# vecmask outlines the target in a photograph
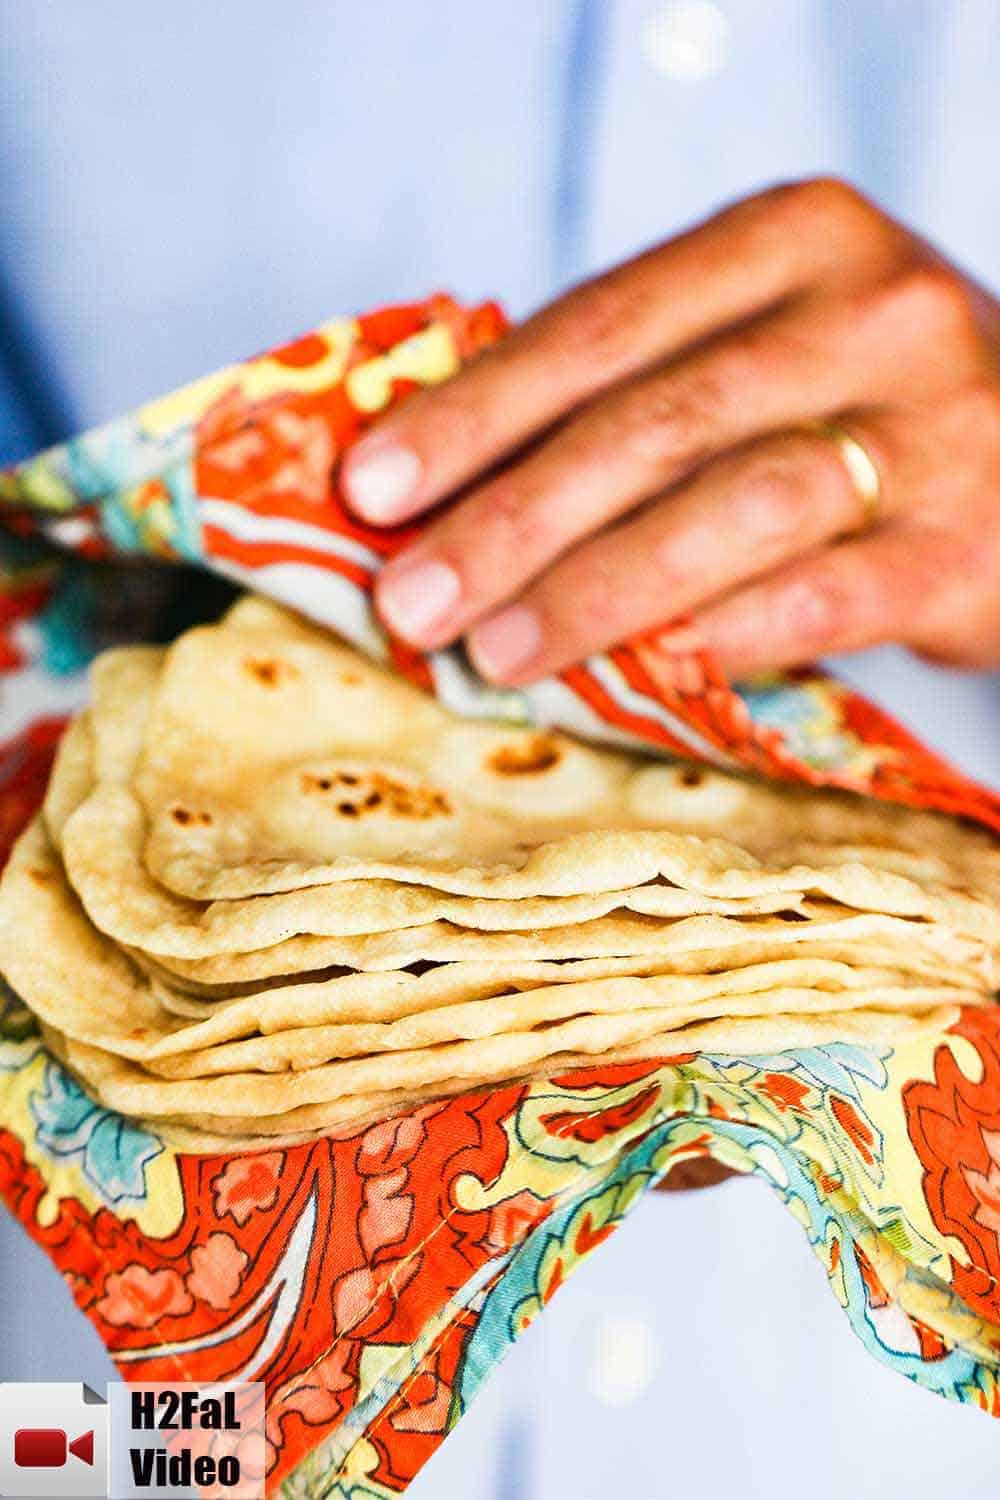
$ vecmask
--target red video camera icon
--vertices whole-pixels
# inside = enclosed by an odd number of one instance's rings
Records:
[[[14,1434],[14,1463],[19,1468],[60,1468],[65,1465],[70,1454],[91,1467],[94,1463],[94,1431],[90,1430],[70,1442],[64,1429],[19,1429]]]

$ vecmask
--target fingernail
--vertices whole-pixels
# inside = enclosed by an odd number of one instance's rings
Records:
[[[421,475],[422,467],[418,456],[406,447],[384,446],[373,451],[370,456],[354,456],[346,468],[343,481],[348,500],[364,517],[376,523],[386,523],[399,519],[401,510],[414,491]]]
[[[392,630],[405,638],[417,642],[436,626],[442,623],[459,599],[461,588],[460,576],[450,565],[438,560],[430,560],[409,565],[396,564],[379,582],[378,601],[380,611]]]
[[[515,673],[532,659],[537,653],[542,641],[541,625],[535,612],[523,606],[513,606],[492,617],[471,632],[468,643],[469,651],[474,663],[486,678],[501,680]]]

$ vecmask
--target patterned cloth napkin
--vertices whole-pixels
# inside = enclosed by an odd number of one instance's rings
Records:
[[[59,1268],[126,1379],[263,1379],[268,1387],[269,1494],[379,1500],[400,1493],[466,1409],[482,1380],[580,1261],[614,1230],[640,1196],[679,1162],[705,1157],[766,1180],[800,1221],[852,1326],[870,1352],[923,1386],[1000,1416],[1000,1011],[965,1010],[952,1030],[893,1049],[837,1044],[745,1057],[685,1053],[639,1064],[593,1066],[532,1083],[477,1090],[341,1139],[211,1157],[187,1156],[88,1099],[44,1047],[27,1010],[9,993],[0,998],[0,1194]],[[65,715],[84,699],[83,667],[93,651],[120,639],[165,638],[225,602],[221,576],[283,600],[333,627],[461,712],[560,725],[578,733],[963,814],[1000,832],[1000,798],[960,776],[886,716],[838,682],[809,670],[737,692],[676,631],[632,642],[522,693],[486,689],[456,650],[421,657],[381,633],[368,604],[374,571],[412,532],[378,533],[357,524],[340,505],[337,456],[369,421],[416,385],[440,380],[504,329],[495,305],[469,310],[438,297],[327,326],[265,355],[221,372],[0,475],[0,672],[4,672],[0,759],[0,858],[38,804]]]

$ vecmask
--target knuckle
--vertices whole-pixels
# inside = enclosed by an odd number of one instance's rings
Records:
[[[651,380],[635,391],[620,414],[620,438],[637,464],[657,470],[671,469],[679,465],[693,466],[707,455],[722,398],[713,380],[701,376],[697,381],[688,379]]]
[[[465,518],[466,526],[478,550],[491,559],[492,570],[502,558],[506,565],[522,563],[547,552],[553,537],[554,526],[544,502],[538,499],[529,499],[518,486],[511,482],[501,482],[494,485],[480,505]]]
[[[783,215],[791,231],[817,237],[833,234],[839,240],[845,229],[871,228],[886,222],[874,205],[848,181],[835,175],[821,175],[784,184],[775,190],[775,205]]]
[[[571,290],[552,311],[547,341],[552,352],[574,365],[583,359],[593,366],[617,370],[625,365],[633,340],[636,312],[633,299],[620,283],[621,274],[612,273],[602,278]]]
[[[805,484],[802,473],[789,464],[773,459],[761,463],[751,471],[736,497],[733,518],[739,532],[762,541],[779,541],[794,534],[801,525]]]
[[[816,572],[809,577],[797,579],[788,586],[785,592],[783,615],[791,638],[800,642],[808,650],[820,651],[842,630],[847,617],[850,600],[841,581],[833,572]]]
[[[929,260],[906,268],[878,289],[872,301],[871,311],[877,324],[891,337],[951,340],[964,337],[974,326],[974,312],[968,291],[961,278],[945,266]]]
[[[820,214],[824,216],[853,211],[856,205],[864,201],[861,194],[850,182],[836,174],[820,174],[793,182],[787,185],[786,191],[799,212],[808,216]]]
[[[611,567],[596,556],[591,556],[585,574],[578,579],[578,589],[574,591],[580,607],[578,611],[574,605],[573,618],[586,622],[588,632],[591,636],[610,640],[616,637],[621,616],[623,595],[620,581]]]

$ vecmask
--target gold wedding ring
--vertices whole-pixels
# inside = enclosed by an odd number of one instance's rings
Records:
[[[836,445],[852,487],[860,502],[862,511],[858,524],[850,529],[853,534],[869,530],[877,523],[882,509],[883,493],[881,477],[877,464],[862,442],[835,421],[818,420],[809,424],[806,429]]]

